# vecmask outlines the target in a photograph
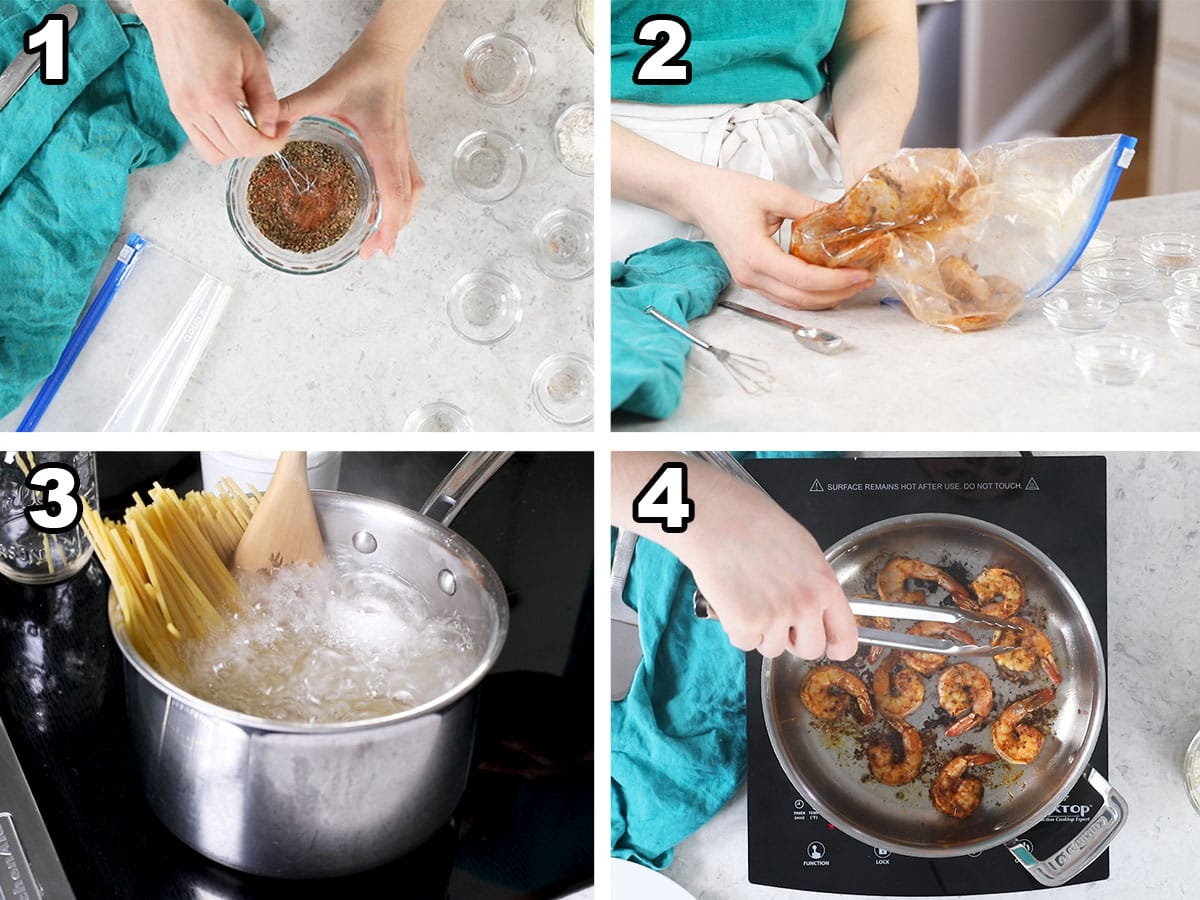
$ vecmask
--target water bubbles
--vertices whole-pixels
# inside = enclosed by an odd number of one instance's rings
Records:
[[[347,548],[332,553],[328,567],[287,567],[270,576],[257,573],[242,577],[244,599],[240,610],[229,616],[223,627],[184,648],[186,672],[180,685],[195,695],[229,709],[277,720],[310,723],[352,721],[395,713],[431,701],[465,679],[480,661],[482,650],[475,647],[465,620],[455,611],[436,610],[422,592],[391,569],[377,564],[363,566],[363,547],[376,538],[362,530],[354,538],[356,553]],[[449,596],[456,588],[453,574],[445,569],[438,576],[439,587]]]

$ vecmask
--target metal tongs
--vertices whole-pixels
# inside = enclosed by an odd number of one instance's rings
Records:
[[[919,622],[926,621],[960,626],[975,625],[1018,632],[1023,630],[1021,626],[1010,621],[955,607],[927,606],[884,601],[865,598],[848,598],[850,609],[856,615]],[[957,657],[990,656],[1013,651],[1013,646],[992,646],[988,643],[962,643],[955,640],[933,638],[873,628],[859,627],[858,632],[858,644]],[[718,618],[701,593],[697,590],[693,596],[695,614],[700,619]]]

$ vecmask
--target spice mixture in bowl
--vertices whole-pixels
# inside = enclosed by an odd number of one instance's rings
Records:
[[[374,177],[356,134],[340,122],[314,117],[302,119],[293,127],[282,153],[296,174],[300,190],[274,157],[236,159],[230,172],[227,190],[227,207],[231,222],[242,243],[262,262],[278,270],[295,274],[315,274],[330,271],[353,259],[378,224],[381,208]]]

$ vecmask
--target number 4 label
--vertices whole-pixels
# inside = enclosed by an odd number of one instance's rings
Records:
[[[24,48],[26,53],[40,53],[40,77],[43,83],[51,85],[65,84],[68,79],[68,34],[70,26],[66,15],[61,13],[51,13],[46,16],[39,25],[27,31],[24,36]]]
[[[647,17],[638,24],[634,37],[635,43],[652,45],[653,49],[637,63],[632,78],[635,85],[663,85],[690,84],[692,75],[690,62],[681,58],[690,46],[691,34],[685,21],[674,15],[659,14]]]
[[[661,525],[663,531],[670,533],[683,533],[695,516],[695,504],[687,495],[687,469],[685,463],[669,462],[663,464],[634,500],[632,513],[635,522]]]

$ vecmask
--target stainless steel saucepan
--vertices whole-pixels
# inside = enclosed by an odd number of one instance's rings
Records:
[[[414,709],[366,721],[320,725],[287,724],[226,710],[183,692],[142,660],[128,639],[114,598],[109,601],[110,624],[125,661],[127,700],[137,766],[149,805],[175,835],[205,856],[236,869],[262,875],[302,878],[340,876],[380,865],[415,849],[447,820],[460,799],[469,772],[479,684],[498,658],[508,630],[509,612],[501,580],[480,553],[445,525],[508,454],[469,454],[426,501],[427,516],[384,501],[336,492],[314,491],[316,511],[327,546],[351,547],[368,561],[394,569],[424,594],[435,609],[454,610],[461,616],[482,656],[470,675],[445,694]]]
[[[989,775],[982,806],[967,819],[955,820],[932,808],[928,779],[897,789],[869,778],[856,736],[836,736],[815,726],[799,698],[801,683],[812,664],[788,655],[763,662],[760,699],[769,736],[779,762],[796,789],[836,826],[864,842],[907,856],[942,857],[965,855],[1004,844],[1042,884],[1057,885],[1070,880],[1104,850],[1126,820],[1127,808],[1119,794],[1089,764],[1101,729],[1105,706],[1105,667],[1098,633],[1081,596],[1060,568],[1040,550],[1017,535],[984,521],[950,514],[922,514],[889,519],[855,531],[825,553],[847,595],[873,594],[877,572],[892,556],[911,556],[936,564],[959,563],[973,575],[992,565],[1010,569],[1023,578],[1030,604],[1042,608],[1062,675],[1044,748],[1031,765],[998,771],[999,784]],[[1093,816],[1065,847],[1040,860],[1017,842],[1022,834],[1051,813],[1084,774],[1104,799]],[[982,753],[991,749],[990,726],[949,743],[939,734],[937,751],[945,753],[971,740]],[[1038,685],[1012,685],[997,676],[995,710],[1035,690]],[[936,691],[928,690],[924,706],[907,718],[919,728],[934,715]]]

